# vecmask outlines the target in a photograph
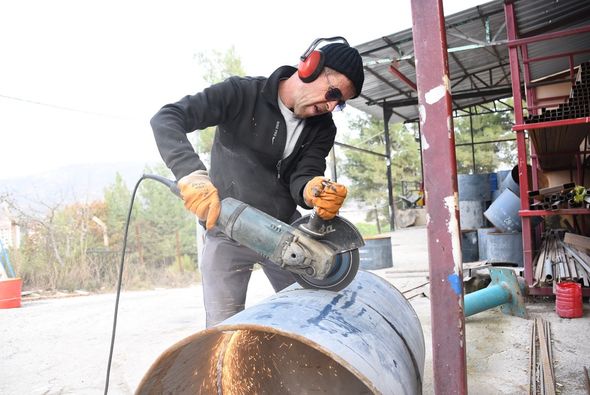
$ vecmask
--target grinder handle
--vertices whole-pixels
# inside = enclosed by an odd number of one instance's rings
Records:
[[[320,237],[324,235],[326,230],[325,224],[327,222],[318,215],[315,207],[310,215],[307,223],[300,225],[301,230],[310,235],[314,237]]]

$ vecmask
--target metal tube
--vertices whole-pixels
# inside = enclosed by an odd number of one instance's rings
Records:
[[[545,277],[543,282],[550,284],[553,282],[553,270],[552,265],[553,263],[549,257],[546,257],[544,263],[544,273]]]
[[[505,284],[490,285],[484,289],[465,295],[464,299],[465,301],[465,317],[467,317],[478,313],[501,305],[510,301],[511,295]]]
[[[425,348],[420,322],[413,308],[400,292],[384,279],[368,272],[359,272],[354,281],[344,290],[338,293],[327,291],[302,289],[298,286],[292,286],[239,313],[215,326],[196,333],[177,343],[162,353],[143,378],[137,390],[136,394],[172,393],[297,394],[326,392],[341,394],[422,394],[422,380],[424,368]]]

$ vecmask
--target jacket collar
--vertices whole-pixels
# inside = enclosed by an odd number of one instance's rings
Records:
[[[295,67],[289,66],[281,66],[272,73],[268,78],[264,84],[261,91],[262,96],[271,103],[278,107],[278,102],[277,104],[279,82],[283,79],[286,79],[292,76],[297,70]]]

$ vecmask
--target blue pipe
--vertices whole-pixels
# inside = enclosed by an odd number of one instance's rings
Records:
[[[501,282],[501,283],[489,286],[484,289],[464,295],[464,311],[465,317],[467,317],[504,304],[511,300],[511,294],[505,282]]]

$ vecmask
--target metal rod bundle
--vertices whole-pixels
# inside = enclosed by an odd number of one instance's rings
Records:
[[[556,394],[556,385],[553,358],[550,323],[537,316],[532,326],[530,354],[531,353],[529,370],[530,368],[529,394],[534,395],[538,394],[545,395],[552,395]]]
[[[584,248],[580,246],[581,243],[590,241],[590,239],[583,236],[567,233],[563,230],[548,230],[543,237],[543,242],[539,252],[534,261],[534,286],[550,286],[562,281],[572,281],[581,283],[585,287],[590,287],[590,257]]]
[[[557,186],[544,188],[537,190],[529,191],[528,194],[530,201],[530,208],[533,210],[555,210],[563,208],[590,208],[590,197],[587,193],[587,189],[583,186],[576,186],[575,183],[567,183]]]
[[[537,113],[533,113],[532,108],[529,116],[524,119],[524,123],[528,124],[543,123],[529,130],[529,137],[539,158],[539,165],[546,170],[555,170],[572,167],[575,163],[574,152],[579,151],[580,144],[588,137],[587,119],[590,115],[590,62],[585,62],[577,68],[577,75],[572,81],[569,97],[565,98],[562,104],[554,104],[555,108],[542,109]],[[546,154],[555,154],[559,152],[556,156],[546,156]],[[566,202],[562,208],[568,207]]]
[[[558,108],[550,109],[542,109],[541,114],[532,114],[525,118],[525,123],[532,123],[554,121],[568,119],[581,118],[590,116],[590,61],[580,65],[571,89],[569,97],[566,102],[559,104]]]

